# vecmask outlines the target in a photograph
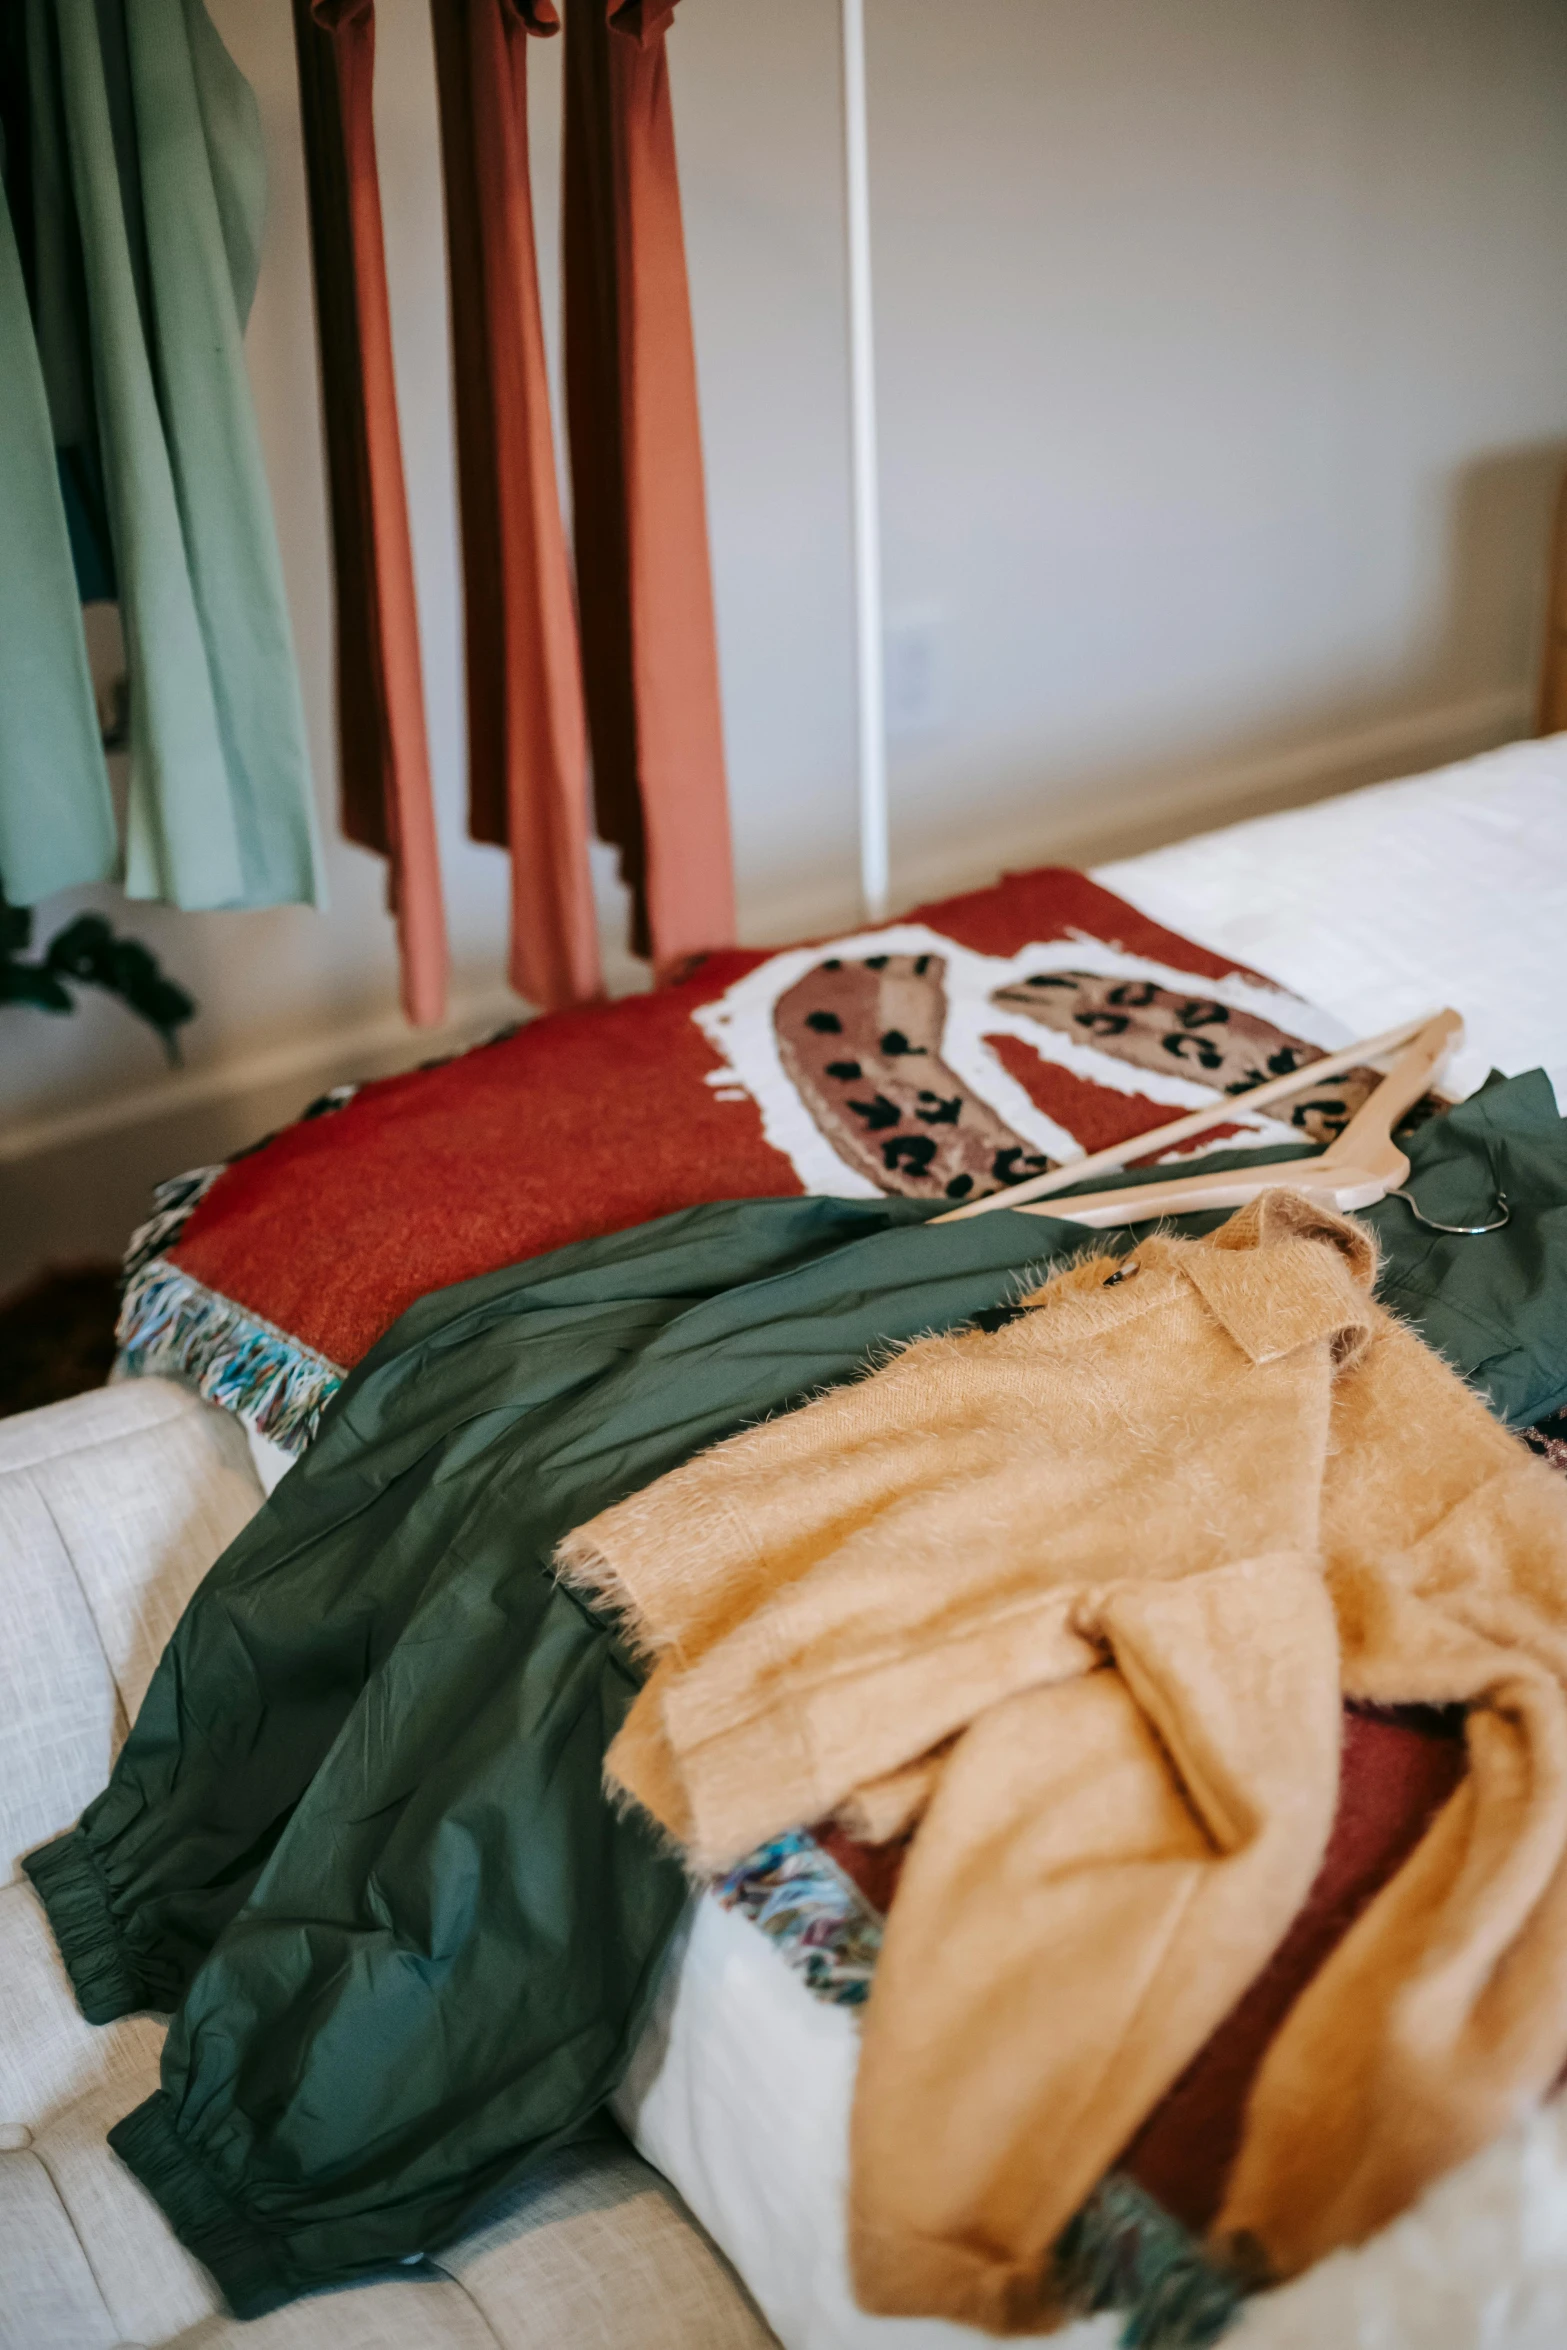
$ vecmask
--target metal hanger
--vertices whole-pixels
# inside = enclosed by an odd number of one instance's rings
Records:
[[[1506,1192],[1498,1187],[1496,1194],[1496,1205],[1501,1211],[1487,1222],[1466,1225],[1441,1222],[1427,1215],[1417,1204],[1408,1190],[1401,1190],[1389,1195],[1399,1198],[1421,1225],[1439,1234],[1465,1237],[1482,1236],[1500,1229],[1510,1222],[1511,1211]]]

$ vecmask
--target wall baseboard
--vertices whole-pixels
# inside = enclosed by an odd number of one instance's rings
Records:
[[[1493,748],[1532,731],[1533,697],[1522,686],[1497,690],[1253,757],[1212,762],[1116,795],[1108,809],[1101,793],[1081,819],[1071,845],[1074,861],[1092,865],[1143,853],[1199,833],[1323,798],[1365,784],[1434,769]]]
[[[192,1165],[212,1162],[290,1118],[333,1084],[394,1073],[463,1047],[526,1013],[516,996],[499,987],[459,999],[444,1029],[416,1034],[393,1013],[167,1078],[104,1101],[19,1122],[0,1137],[0,1288],[12,1286],[48,1263],[118,1253],[128,1232],[145,1215],[152,1183]],[[982,884],[1004,867],[1051,861],[1096,864],[1364,783],[1443,764],[1517,736],[1531,723],[1528,696],[1519,688],[1473,697],[1256,757],[1095,783],[964,841],[896,863],[894,899],[901,906]],[[835,873],[751,902],[747,935],[759,944],[821,934],[860,920],[851,878]]]
[[[461,1050],[502,1026],[526,1016],[526,1007],[504,988],[457,999],[441,1029],[414,1031],[399,1014],[390,1014],[240,1056],[205,1069],[172,1073],[136,1090],[69,1111],[40,1114],[0,1134],[0,1165],[99,1139],[122,1130],[288,1086],[302,1088],[307,1101],[336,1084],[395,1072]]]
[[[1055,862],[1093,866],[1133,856],[1203,832],[1382,780],[1440,767],[1533,732],[1531,695],[1521,685],[1428,708],[1362,727],[1327,733],[1275,752],[1122,771],[1054,790],[1047,804],[1019,807],[990,825],[976,824],[913,855],[894,853],[892,900],[896,909],[987,884],[1003,870]],[[854,875],[816,873],[775,892],[750,895],[745,933],[753,943],[780,944],[863,921]]]

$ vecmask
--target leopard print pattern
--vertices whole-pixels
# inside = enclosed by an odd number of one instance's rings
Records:
[[[1318,1058],[1324,1049],[1289,1035],[1259,1017],[1213,999],[1184,995],[1151,981],[1056,969],[1036,973],[996,991],[992,1001],[1142,1069],[1186,1075],[1225,1094],[1237,1095]],[[1362,1067],[1273,1108],[1311,1141],[1325,1144],[1336,1137],[1379,1082],[1375,1071]]]
[[[941,1061],[946,1012],[945,966],[939,954],[886,954],[856,959],[828,958],[782,994],[773,1013],[782,1065],[813,1118],[841,1158],[885,1192],[958,1202],[1022,1181],[1057,1163],[1034,1148]]]

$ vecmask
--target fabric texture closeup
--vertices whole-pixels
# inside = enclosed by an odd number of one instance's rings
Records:
[[[1139,1238],[1133,1275],[1104,1258],[1056,1278],[1002,1328],[922,1341],[875,1375],[699,1458],[576,1533],[561,1553],[569,1575],[659,1661],[609,1755],[609,1777],[710,1869],[788,1824],[817,1817],[952,1738],[895,1897],[866,2023],[855,2114],[851,2251],[868,2306],[1027,2331],[1052,2313],[1051,2247],[1080,2199],[1284,1937],[1322,1858],[1337,1796],[1339,1698],[1470,1705],[1468,1779],[1299,2002],[1264,2063],[1216,2236],[1284,2275],[1386,2223],[1431,2177],[1479,2149],[1556,2076],[1567,2047],[1555,1997],[1567,1916],[1567,1496],[1430,1351],[1371,1302],[1372,1250],[1361,1228],[1274,1192],[1201,1243]],[[1053,1999],[1032,1996],[1048,1952]]]
[[[76,1398],[49,1413],[0,1422],[0,1543],[7,1561],[6,1634],[0,1645],[0,1885],[15,1873],[15,1857],[50,1834],[95,1792],[138,1710],[167,1638],[212,1559],[238,1534],[261,1498],[241,1432],[230,1419],[167,1382],[152,1380]]]
[[[36,2350],[69,2344],[71,2350],[119,2350],[120,2333],[105,2305],[85,2250],[42,2162],[29,2149],[0,2150],[0,2275],[5,2281],[0,2300],[0,2345],[5,2350]]]

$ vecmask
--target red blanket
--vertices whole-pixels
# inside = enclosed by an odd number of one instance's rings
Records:
[[[783,954],[718,953],[654,994],[542,1018],[448,1063],[360,1087],[332,1116],[309,1116],[221,1170],[186,1180],[133,1271],[122,1338],[136,1368],[173,1370],[285,1442],[305,1432],[267,1402],[264,1365],[249,1393],[226,1390],[196,1341],[196,1318],[230,1306],[229,1356],[248,1316],[331,1370],[353,1365],[413,1299],[451,1282],[705,1200],[839,1190],[962,1199],[1169,1120],[1193,1102],[1302,1062],[1333,1040],[1310,1011],[1259,977],[1158,926],[1075,871],[1048,868],[924,908],[880,932]],[[1295,1120],[1309,1135],[1329,1132],[1345,1101],[1342,1087],[1328,1102],[1300,1105]],[[147,1296],[155,1263],[163,1290]]]

